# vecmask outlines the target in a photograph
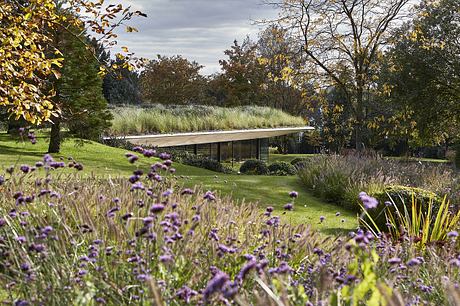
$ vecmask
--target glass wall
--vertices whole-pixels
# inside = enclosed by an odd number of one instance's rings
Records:
[[[172,151],[186,151],[191,154],[195,154],[201,156],[224,162],[238,161],[242,161],[250,159],[260,159],[268,161],[268,149],[269,141],[266,139],[256,139],[239,141],[215,143],[202,144],[162,148],[165,152]]]

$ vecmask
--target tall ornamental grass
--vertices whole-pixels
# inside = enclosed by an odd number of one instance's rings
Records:
[[[139,158],[151,158],[156,152],[135,147],[136,153],[126,153],[127,161],[133,164],[133,174],[129,178],[101,179],[96,177],[83,179],[77,174],[60,174],[60,168],[69,167],[84,172],[84,166],[74,161],[67,163],[56,161],[47,155],[33,166],[23,165],[0,170],[0,301],[6,305],[284,305],[389,305],[390,301],[401,301],[400,305],[445,305],[459,302],[460,260],[456,233],[452,232],[442,246],[431,245],[422,251],[414,246],[413,240],[403,238],[398,242],[359,229],[342,237],[324,236],[309,230],[308,225],[292,226],[282,222],[269,206],[264,212],[250,204],[237,204],[228,198],[222,198],[210,191],[185,189],[176,184],[174,170],[167,154],[161,154],[153,160],[150,172],[144,173],[135,167]],[[293,191],[289,193],[290,203],[285,206],[286,213],[296,209],[298,193]],[[328,220],[322,217],[317,221],[328,227]]]
[[[336,204],[356,211],[360,211],[358,199],[358,194],[363,191],[377,198],[383,202],[388,200],[387,192],[392,195],[403,194],[409,201],[411,193],[419,194],[423,198],[436,197],[436,195],[447,195],[452,204],[458,204],[459,197],[459,177],[452,169],[445,165],[421,163],[408,163],[393,161],[375,157],[328,155],[322,155],[306,159],[297,164],[299,176],[306,187],[319,197]]]
[[[107,129],[107,134],[114,136],[167,133],[241,129],[282,127],[303,126],[307,123],[302,117],[293,116],[279,110],[266,107],[249,106],[228,108],[212,106],[199,106],[201,105],[188,106],[166,107],[159,104],[149,108],[134,108],[130,107],[122,108],[116,108],[112,110],[114,117],[111,128]]]

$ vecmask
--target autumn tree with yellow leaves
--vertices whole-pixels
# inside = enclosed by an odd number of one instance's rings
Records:
[[[90,33],[97,35],[100,42],[108,48],[116,44],[116,35],[113,31],[135,16],[145,16],[140,11],[133,11],[120,5],[106,5],[103,0],[95,2],[84,0],[75,0],[62,2],[65,9],[65,14],[58,10],[56,1],[48,0],[31,0],[27,1],[7,0],[0,5],[0,39],[1,43],[0,54],[0,106],[4,106],[17,118],[22,117],[32,123],[37,124],[59,115],[59,109],[53,104],[51,99],[55,93],[49,82],[50,77],[59,77],[59,69],[63,64],[62,54],[58,48],[50,48],[53,38],[53,34],[57,29],[69,32],[71,27],[84,28]],[[135,60],[132,53],[124,46],[123,51],[115,56],[131,60],[126,62],[131,68],[141,63]],[[72,34],[78,39],[84,41],[81,30]],[[134,28],[126,25],[126,32],[138,31]],[[106,71],[108,67],[101,67],[102,71]]]
[[[92,35],[105,48],[110,48],[115,45],[117,36],[115,29],[124,26],[127,32],[136,32],[136,29],[125,23],[135,16],[145,16],[143,13],[126,8],[121,5],[105,4],[103,0],[98,1],[78,0],[61,1],[45,0],[5,0],[0,7],[0,105],[6,108],[11,117],[17,120],[22,118],[32,124],[38,125],[49,121],[58,132],[59,123],[70,118],[72,111],[62,112],[71,108],[65,98],[56,91],[64,67],[70,60],[62,47],[69,44],[60,44],[71,39],[80,42],[87,50],[87,55],[97,61],[95,53],[87,36]],[[122,47],[122,52],[115,55],[119,59],[123,59],[124,67],[131,70],[141,65],[141,61],[135,58],[133,53],[129,52],[128,47]],[[115,71],[117,67],[106,67],[100,63],[97,74],[102,75],[109,71]],[[55,147],[50,152],[59,151],[59,146]],[[51,143],[54,135],[59,135],[52,132]],[[61,41],[62,36],[67,38]]]

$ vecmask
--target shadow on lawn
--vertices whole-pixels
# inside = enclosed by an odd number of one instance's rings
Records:
[[[13,148],[1,145],[0,146],[0,155],[8,155],[17,156],[18,158],[23,155],[26,156],[36,156],[40,159],[47,153],[45,152],[23,151],[20,149],[22,148]]]

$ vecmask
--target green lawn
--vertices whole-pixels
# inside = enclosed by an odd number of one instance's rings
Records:
[[[420,162],[439,163],[448,163],[449,161],[445,159],[424,158],[409,157],[384,157],[391,160],[393,160],[405,162],[407,161],[412,162]]]
[[[299,191],[299,197],[295,202],[295,210],[282,215],[286,220],[296,224],[308,223],[326,233],[346,232],[357,226],[356,217],[353,213],[342,210],[334,205],[322,202],[309,194],[302,185],[299,178],[295,176],[284,177],[268,176],[238,175],[234,174],[228,175],[177,163],[173,165],[177,169],[176,176],[179,184],[188,187],[200,186],[204,189],[215,191],[222,196],[231,196],[238,201],[257,202],[263,210],[268,206],[273,206],[278,213],[284,213],[283,206],[290,201],[288,194],[291,190]],[[87,142],[82,146],[78,146],[73,140],[69,139],[62,144],[61,154],[53,154],[55,159],[66,159],[70,156],[84,165],[84,170],[79,174],[87,176],[94,175],[101,177],[129,176],[135,167],[147,169],[152,162],[152,159],[141,158],[134,166],[128,163],[124,155],[127,151],[123,149],[113,148],[94,142]],[[32,164],[41,159],[47,149],[47,139],[43,136],[39,137],[36,145],[13,139],[4,132],[0,132],[0,173],[7,167],[11,165]],[[274,159],[287,161],[299,156],[275,155]],[[319,223],[319,216],[327,217],[323,223]],[[341,216],[335,216],[337,211],[341,212]],[[68,169],[64,171],[75,171]]]

